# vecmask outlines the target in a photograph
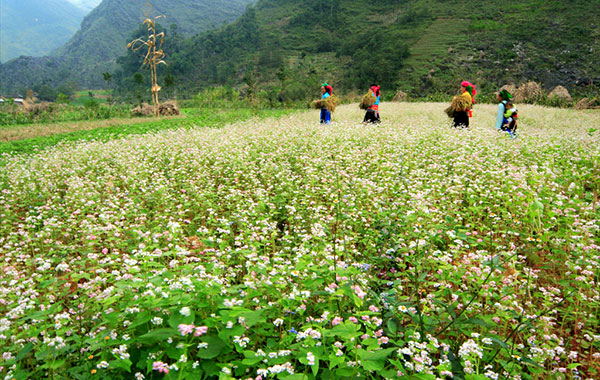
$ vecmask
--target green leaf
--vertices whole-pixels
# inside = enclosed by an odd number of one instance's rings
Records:
[[[188,325],[193,323],[195,319],[195,313],[192,311],[189,316],[185,316],[179,313],[178,309],[172,313],[170,317],[168,322],[171,327],[175,329],[177,329],[180,324],[188,324]]]
[[[120,368],[126,370],[127,372],[131,372],[131,368],[132,362],[128,359],[124,359],[126,360],[114,360],[109,363],[110,367],[113,368]]]
[[[481,319],[477,318],[470,318],[470,319],[459,322],[462,324],[468,324],[477,325],[485,327],[489,327],[489,324],[485,321]]]
[[[329,356],[329,368],[331,369],[345,362],[347,360],[346,359],[344,355],[340,356],[336,356],[335,353],[332,352]]]
[[[54,361],[48,363],[44,366],[43,367],[54,370],[55,369],[57,369],[63,366],[66,361],[66,359],[63,359]]]
[[[391,334],[395,335],[397,332],[397,326],[396,322],[392,319],[389,319],[387,323],[388,330],[389,330]]]
[[[337,336],[350,339],[357,336],[361,335],[361,332],[357,331],[358,328],[357,325],[350,322],[346,322],[336,326],[330,330],[327,330],[323,333],[325,337]]]
[[[395,348],[388,348],[386,349],[378,350],[373,352],[369,352],[365,350],[361,349],[358,349],[358,355],[361,359],[362,360],[370,360],[374,361],[386,359],[392,352],[397,351],[397,349]]]
[[[311,366],[311,369],[314,376],[316,377],[319,370],[319,366],[320,362],[318,358],[318,357],[315,356],[315,364]]]
[[[27,356],[28,353],[32,351],[33,347],[33,344],[30,342],[22,348],[19,352],[16,357],[16,361],[20,361],[22,359]]]
[[[282,378],[282,380],[306,380],[306,376],[303,374],[294,374]]]
[[[208,343],[207,348],[199,348],[197,354],[198,358],[205,359],[212,359],[218,356],[226,345],[219,337],[215,336],[206,336],[201,339],[202,342]]]
[[[502,340],[496,337],[491,337],[490,339],[495,343],[499,345],[501,347],[507,350],[509,349],[508,345]]]
[[[362,365],[365,370],[371,371],[375,371],[379,372],[383,370],[385,365],[385,361],[383,360],[364,360],[366,361],[362,361]]]
[[[580,364],[582,363],[572,363],[567,366],[567,369],[574,369],[582,365]]]
[[[485,380],[489,379],[484,375],[478,374],[475,374],[471,375],[466,375],[465,379],[468,380]]]
[[[248,327],[251,327],[255,325],[259,322],[261,321],[262,315],[264,311],[265,310],[259,310],[255,311],[249,311],[241,313],[240,316],[244,318],[245,322]]]
[[[522,357],[520,361],[530,366],[532,366],[538,368],[544,368],[537,363],[530,359],[526,357]]]
[[[165,341],[169,338],[174,336],[177,334],[177,330],[168,328],[159,328],[161,329],[152,330],[137,339],[145,343],[155,343],[161,341]]]
[[[151,315],[146,311],[142,311],[144,312],[139,313],[136,318],[130,326],[130,328],[136,327],[146,323],[150,321],[152,319],[152,315]]]

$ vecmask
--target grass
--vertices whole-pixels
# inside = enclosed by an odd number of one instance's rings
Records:
[[[3,127],[0,131],[0,155],[27,154],[62,143],[77,141],[106,140],[121,138],[129,135],[150,133],[170,129],[184,128],[188,129],[207,126],[216,127],[240,120],[244,120],[254,117],[262,118],[280,116],[292,112],[291,110],[259,110],[242,108],[240,109],[183,109],[181,117],[172,117],[155,120],[150,118],[136,119],[113,119],[97,121],[68,123],[47,124],[23,126]]]
[[[108,90],[82,90],[78,91],[73,95],[71,103],[76,106],[83,106],[87,104],[91,101],[95,101],[102,104],[105,104],[112,91]],[[94,95],[90,97],[90,91]]]

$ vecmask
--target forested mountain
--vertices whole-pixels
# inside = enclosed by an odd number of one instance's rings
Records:
[[[126,54],[126,47],[129,37],[141,25],[147,11],[150,17],[163,14],[165,18],[160,20],[163,25],[177,25],[179,33],[190,36],[232,21],[244,12],[245,8],[252,0],[151,0],[152,8],[145,7],[146,0],[103,0],[91,13],[84,18],[80,29],[68,42],[49,57],[35,59],[22,57],[0,66],[0,73],[4,79],[0,85],[0,91],[13,92],[26,87],[30,87],[41,81],[55,86],[67,81],[75,83],[82,87],[97,87],[103,85],[102,72],[114,72],[116,57]]]
[[[492,89],[509,82],[538,81],[548,88],[561,84],[574,91],[595,91],[600,78],[600,0],[547,1],[543,0],[483,0],[473,1],[451,0],[258,0],[255,6],[248,8],[240,18],[230,25],[192,36],[185,27],[171,28],[169,23],[178,16],[169,16],[162,22],[167,34],[165,46],[167,67],[161,67],[159,82],[169,77],[168,84],[182,94],[194,94],[201,88],[213,85],[230,85],[239,87],[250,93],[260,91],[274,101],[302,99],[315,91],[314,87],[327,80],[338,89],[357,89],[361,91],[372,82],[380,83],[387,92],[401,90],[416,95],[455,91],[460,79],[468,79],[483,89]],[[114,83],[123,95],[142,85],[133,78],[140,68],[140,56],[125,52],[123,45],[96,45],[95,50],[114,49],[124,53],[114,74]],[[61,69],[69,66],[57,60],[50,60],[43,65],[44,69],[60,73],[59,80],[69,79],[98,84],[83,78],[100,78],[104,65],[80,65],[75,73]],[[72,43],[64,48],[60,59],[68,60],[70,49],[77,47]],[[117,20],[107,21],[103,25],[118,21],[117,9],[105,13]],[[105,0],[93,13],[110,4],[116,7],[116,2]],[[185,13],[192,20],[196,14],[189,8]],[[166,13],[156,0],[157,12]],[[129,12],[142,12],[139,7]]]
[[[65,0],[0,0],[0,63],[22,55],[42,56],[61,46],[69,40],[79,28],[80,23],[87,11]]]
[[[468,79],[484,89],[492,89],[509,82],[538,81],[548,88],[561,84],[572,90],[587,91],[600,81],[600,1],[575,0],[570,2],[537,0],[469,1],[449,0],[261,0],[232,25],[184,40],[174,38],[167,49],[169,66],[163,69],[162,76],[170,74],[181,91],[192,93],[202,86],[227,84],[249,88],[254,91],[261,88],[280,100],[303,98],[323,81],[333,82],[338,88],[363,89],[371,83],[379,83],[387,90],[402,90],[419,96],[437,92],[454,92],[461,79]],[[139,59],[131,54],[121,60],[121,68],[117,76],[122,89],[132,88],[131,76],[139,69]]]

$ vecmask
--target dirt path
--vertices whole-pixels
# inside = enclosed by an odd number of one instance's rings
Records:
[[[150,122],[156,119],[152,117],[146,117],[142,118],[119,118],[103,120],[98,120],[71,122],[66,122],[47,124],[38,124],[19,126],[13,126],[5,128],[0,128],[0,142],[5,142],[50,135],[66,133],[84,130],[89,130],[101,128]],[[168,118],[182,118],[186,116],[176,116]]]

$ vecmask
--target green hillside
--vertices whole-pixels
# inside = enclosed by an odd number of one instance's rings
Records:
[[[259,95],[271,102],[303,100],[314,95],[314,88],[324,81],[332,83],[338,89],[363,91],[372,81],[381,84],[389,97],[398,89],[418,97],[441,92],[453,93],[461,79],[468,79],[487,92],[509,82],[539,81],[548,89],[560,84],[576,93],[597,92],[600,75],[600,0],[575,1],[507,0],[502,1],[482,0],[476,2],[431,0],[260,0],[232,24],[193,36],[182,26],[177,30],[170,27],[170,21],[180,16],[168,14],[163,24],[167,33],[166,50],[168,67],[161,67],[160,81],[168,75],[173,81],[174,93],[187,97],[210,85],[227,85],[237,87],[250,96]],[[132,77],[140,69],[140,59],[136,54],[124,52],[123,43],[97,43],[93,49],[78,47],[79,51],[99,51],[106,58],[90,61],[90,56],[73,55],[75,38],[63,51],[61,56],[47,62],[33,74],[24,68],[34,63],[25,61],[17,67],[0,67],[16,83],[37,83],[51,70],[55,85],[67,80],[103,86],[100,73],[107,68],[114,69],[114,85],[122,96],[130,96],[139,89]],[[102,25],[118,22],[123,6],[108,0],[96,9],[115,19]],[[176,5],[176,9],[190,19],[204,20],[194,9]],[[101,30],[84,21],[89,36],[81,41],[89,41],[101,35]],[[124,53],[117,66],[110,66],[109,51]],[[128,8],[129,13],[142,12],[141,7]],[[156,9],[166,14],[166,9],[161,9],[157,0]]]
[[[181,93],[193,93],[202,87],[213,85],[230,85],[249,88],[250,92],[263,90],[270,100],[298,100],[314,95],[314,86],[327,80],[339,89],[363,89],[372,82],[380,83],[389,94],[401,90],[417,96],[441,92],[453,93],[461,79],[468,79],[484,90],[491,90],[510,82],[538,81],[549,89],[559,84],[579,93],[597,91],[600,75],[597,63],[600,59],[600,1],[573,1],[568,4],[558,1],[520,0],[466,2],[462,1],[418,0],[391,1],[375,0],[261,0],[232,25],[176,43],[167,49],[169,66],[161,75],[172,74]],[[132,88],[132,76],[139,68],[139,59],[131,55],[121,59],[121,68],[117,77],[122,93]],[[599,21],[595,23],[582,23],[583,19]]]
[[[20,55],[37,56],[48,54],[68,41],[78,29],[81,21],[85,15],[85,11],[64,0],[1,0],[0,5],[0,62],[5,62]]]

